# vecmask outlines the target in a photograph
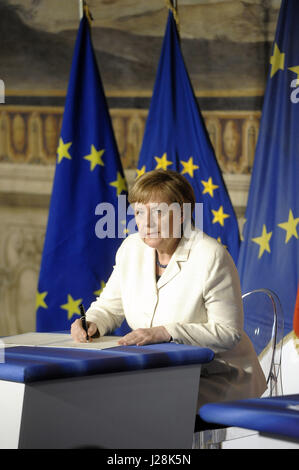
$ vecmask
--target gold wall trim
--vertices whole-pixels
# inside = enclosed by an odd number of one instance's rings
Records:
[[[44,89],[46,90],[40,89],[41,90],[31,89],[27,90],[13,89],[7,89],[6,87],[5,94],[7,96],[25,96],[23,97],[32,96],[55,97],[61,97],[61,96],[65,97],[66,95],[66,90],[50,90]]]
[[[5,105],[0,105],[0,162],[47,164],[54,164],[56,159],[56,153],[61,127],[64,108],[59,106]],[[202,111],[210,139],[215,151],[216,157],[224,174],[250,174],[253,162],[259,127],[261,113],[257,111],[216,111]],[[142,144],[148,109],[135,109],[129,108],[125,109],[111,108],[110,112],[115,135],[123,165],[125,169],[136,169],[140,150]]]
[[[207,90],[194,90],[196,97],[215,98],[221,97],[226,98],[246,97],[263,96],[265,91],[264,89],[232,89],[234,90],[226,89],[209,89]],[[66,97],[66,90],[52,90],[42,89],[38,90],[34,89],[30,90],[6,89],[5,94],[8,96],[27,96],[50,97]],[[148,98],[152,96],[153,90],[111,90],[107,89],[105,92],[107,97],[132,98]]]

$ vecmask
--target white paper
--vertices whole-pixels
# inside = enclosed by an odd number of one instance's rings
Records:
[[[18,335],[1,338],[2,346],[6,347],[19,346],[34,346],[57,347],[84,349],[104,349],[118,346],[118,340],[122,337],[116,336],[106,336],[94,339],[90,342],[84,343],[75,342],[70,334],[50,333],[43,333],[31,332]]]

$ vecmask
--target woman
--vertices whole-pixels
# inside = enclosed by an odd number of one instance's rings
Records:
[[[109,334],[126,319],[132,331],[119,340],[119,345],[141,345],[171,341],[211,348],[216,354],[212,362],[202,367],[198,405],[212,401],[230,400],[260,396],[266,388],[266,382],[251,342],[243,330],[243,308],[238,273],[231,257],[225,248],[215,240],[194,227],[184,209],[189,206],[191,214],[195,206],[195,199],[192,187],[182,175],[173,171],[153,170],[137,179],[130,193],[129,201],[133,205],[138,232],[127,237],[118,250],[114,269],[100,297],[92,304],[86,313],[89,337]],[[79,319],[72,324],[71,333],[76,341],[86,342],[86,334]]]

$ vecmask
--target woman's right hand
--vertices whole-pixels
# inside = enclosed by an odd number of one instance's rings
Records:
[[[97,327],[96,323],[92,322],[87,322],[88,328],[88,332],[89,340],[86,339],[86,333],[82,325],[81,317],[72,323],[71,328],[71,335],[73,339],[77,342],[85,343],[89,341],[92,341],[92,336],[96,334],[98,330]]]

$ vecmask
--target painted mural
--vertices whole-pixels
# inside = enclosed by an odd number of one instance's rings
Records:
[[[183,53],[192,84],[197,95],[218,160],[225,173],[247,173],[251,170],[258,131],[259,119],[272,44],[281,0],[178,0],[179,29]],[[6,89],[6,106],[0,105],[0,161],[43,163],[54,163],[63,107],[80,15],[79,0],[2,0],[0,4],[0,78],[4,81]],[[125,168],[134,168],[136,165],[165,30],[168,11],[165,0],[89,0],[89,5],[93,18],[92,35],[104,88],[108,97],[116,136]]]

